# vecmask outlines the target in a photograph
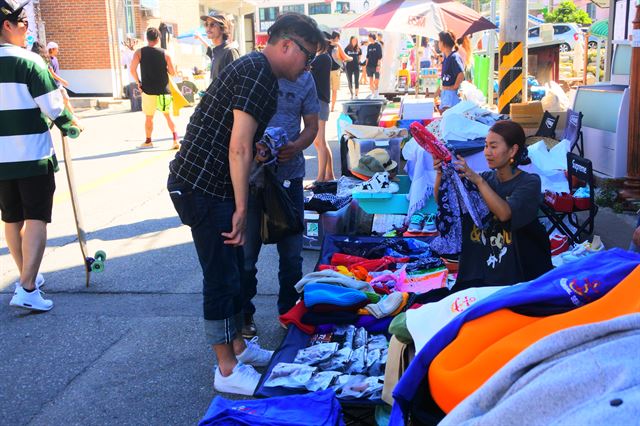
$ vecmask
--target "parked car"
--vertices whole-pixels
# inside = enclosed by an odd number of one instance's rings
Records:
[[[604,48],[606,41],[606,37],[603,37],[597,36],[593,34],[589,34],[588,43],[588,48],[591,49],[596,49],[598,44],[598,41],[600,41],[600,46]],[[590,27],[581,27],[581,29],[583,33],[587,33],[590,31]]]
[[[566,52],[574,50],[576,42],[584,42],[584,38],[583,33],[578,25],[574,23],[553,23],[553,39],[557,41],[561,41],[560,48],[560,52]],[[528,45],[535,47],[535,45],[543,43],[542,38],[540,36],[541,26],[535,26],[528,29]]]

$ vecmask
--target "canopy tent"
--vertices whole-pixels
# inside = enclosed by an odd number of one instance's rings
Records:
[[[496,28],[494,24],[467,6],[452,0],[391,0],[373,9],[359,17],[345,24],[343,28],[372,28],[392,32],[437,38],[439,32],[450,29],[456,37],[484,30]]]
[[[609,27],[608,25],[608,21],[609,20],[605,19],[604,20],[600,20],[593,23],[590,28],[590,33],[595,36],[603,38],[607,38],[608,36]]]

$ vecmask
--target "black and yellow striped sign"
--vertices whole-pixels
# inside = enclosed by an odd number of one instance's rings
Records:
[[[510,110],[510,103],[521,103],[523,91],[523,42],[500,42],[499,67],[499,75],[498,73],[499,88],[498,109],[501,114],[509,114]]]

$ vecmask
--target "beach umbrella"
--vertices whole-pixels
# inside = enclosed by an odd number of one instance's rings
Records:
[[[385,31],[437,38],[440,31],[451,30],[457,38],[480,31],[496,28],[494,24],[470,8],[458,2],[449,0],[391,0],[371,10],[359,17],[347,23],[343,28],[373,28]]]

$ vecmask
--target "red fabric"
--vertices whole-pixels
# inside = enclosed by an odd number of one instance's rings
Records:
[[[331,258],[331,266],[346,266],[348,267],[354,264],[360,263],[361,262],[369,260],[362,257],[349,255],[341,253],[334,253]]]
[[[335,266],[322,264],[318,266],[318,271],[331,270],[335,271],[337,269]]]
[[[375,292],[378,294],[383,295],[391,294],[392,291],[391,291],[387,285],[383,284],[375,284],[377,285],[373,287]]]
[[[435,158],[439,159],[445,162],[450,162],[452,157],[450,153],[446,147],[429,131],[421,124],[419,122],[415,122],[410,125],[410,132],[418,144]]]
[[[397,258],[390,256],[385,256],[379,259],[365,260],[361,262],[352,265],[351,268],[361,267],[365,269],[370,272],[379,271],[386,269],[390,264],[399,263],[406,263],[410,261],[409,257]]]
[[[280,322],[286,325],[292,324],[296,325],[299,329],[307,334],[314,334],[315,330],[315,326],[306,324],[301,321],[302,316],[308,312],[308,310],[302,302],[299,302],[285,314],[279,316]]]

